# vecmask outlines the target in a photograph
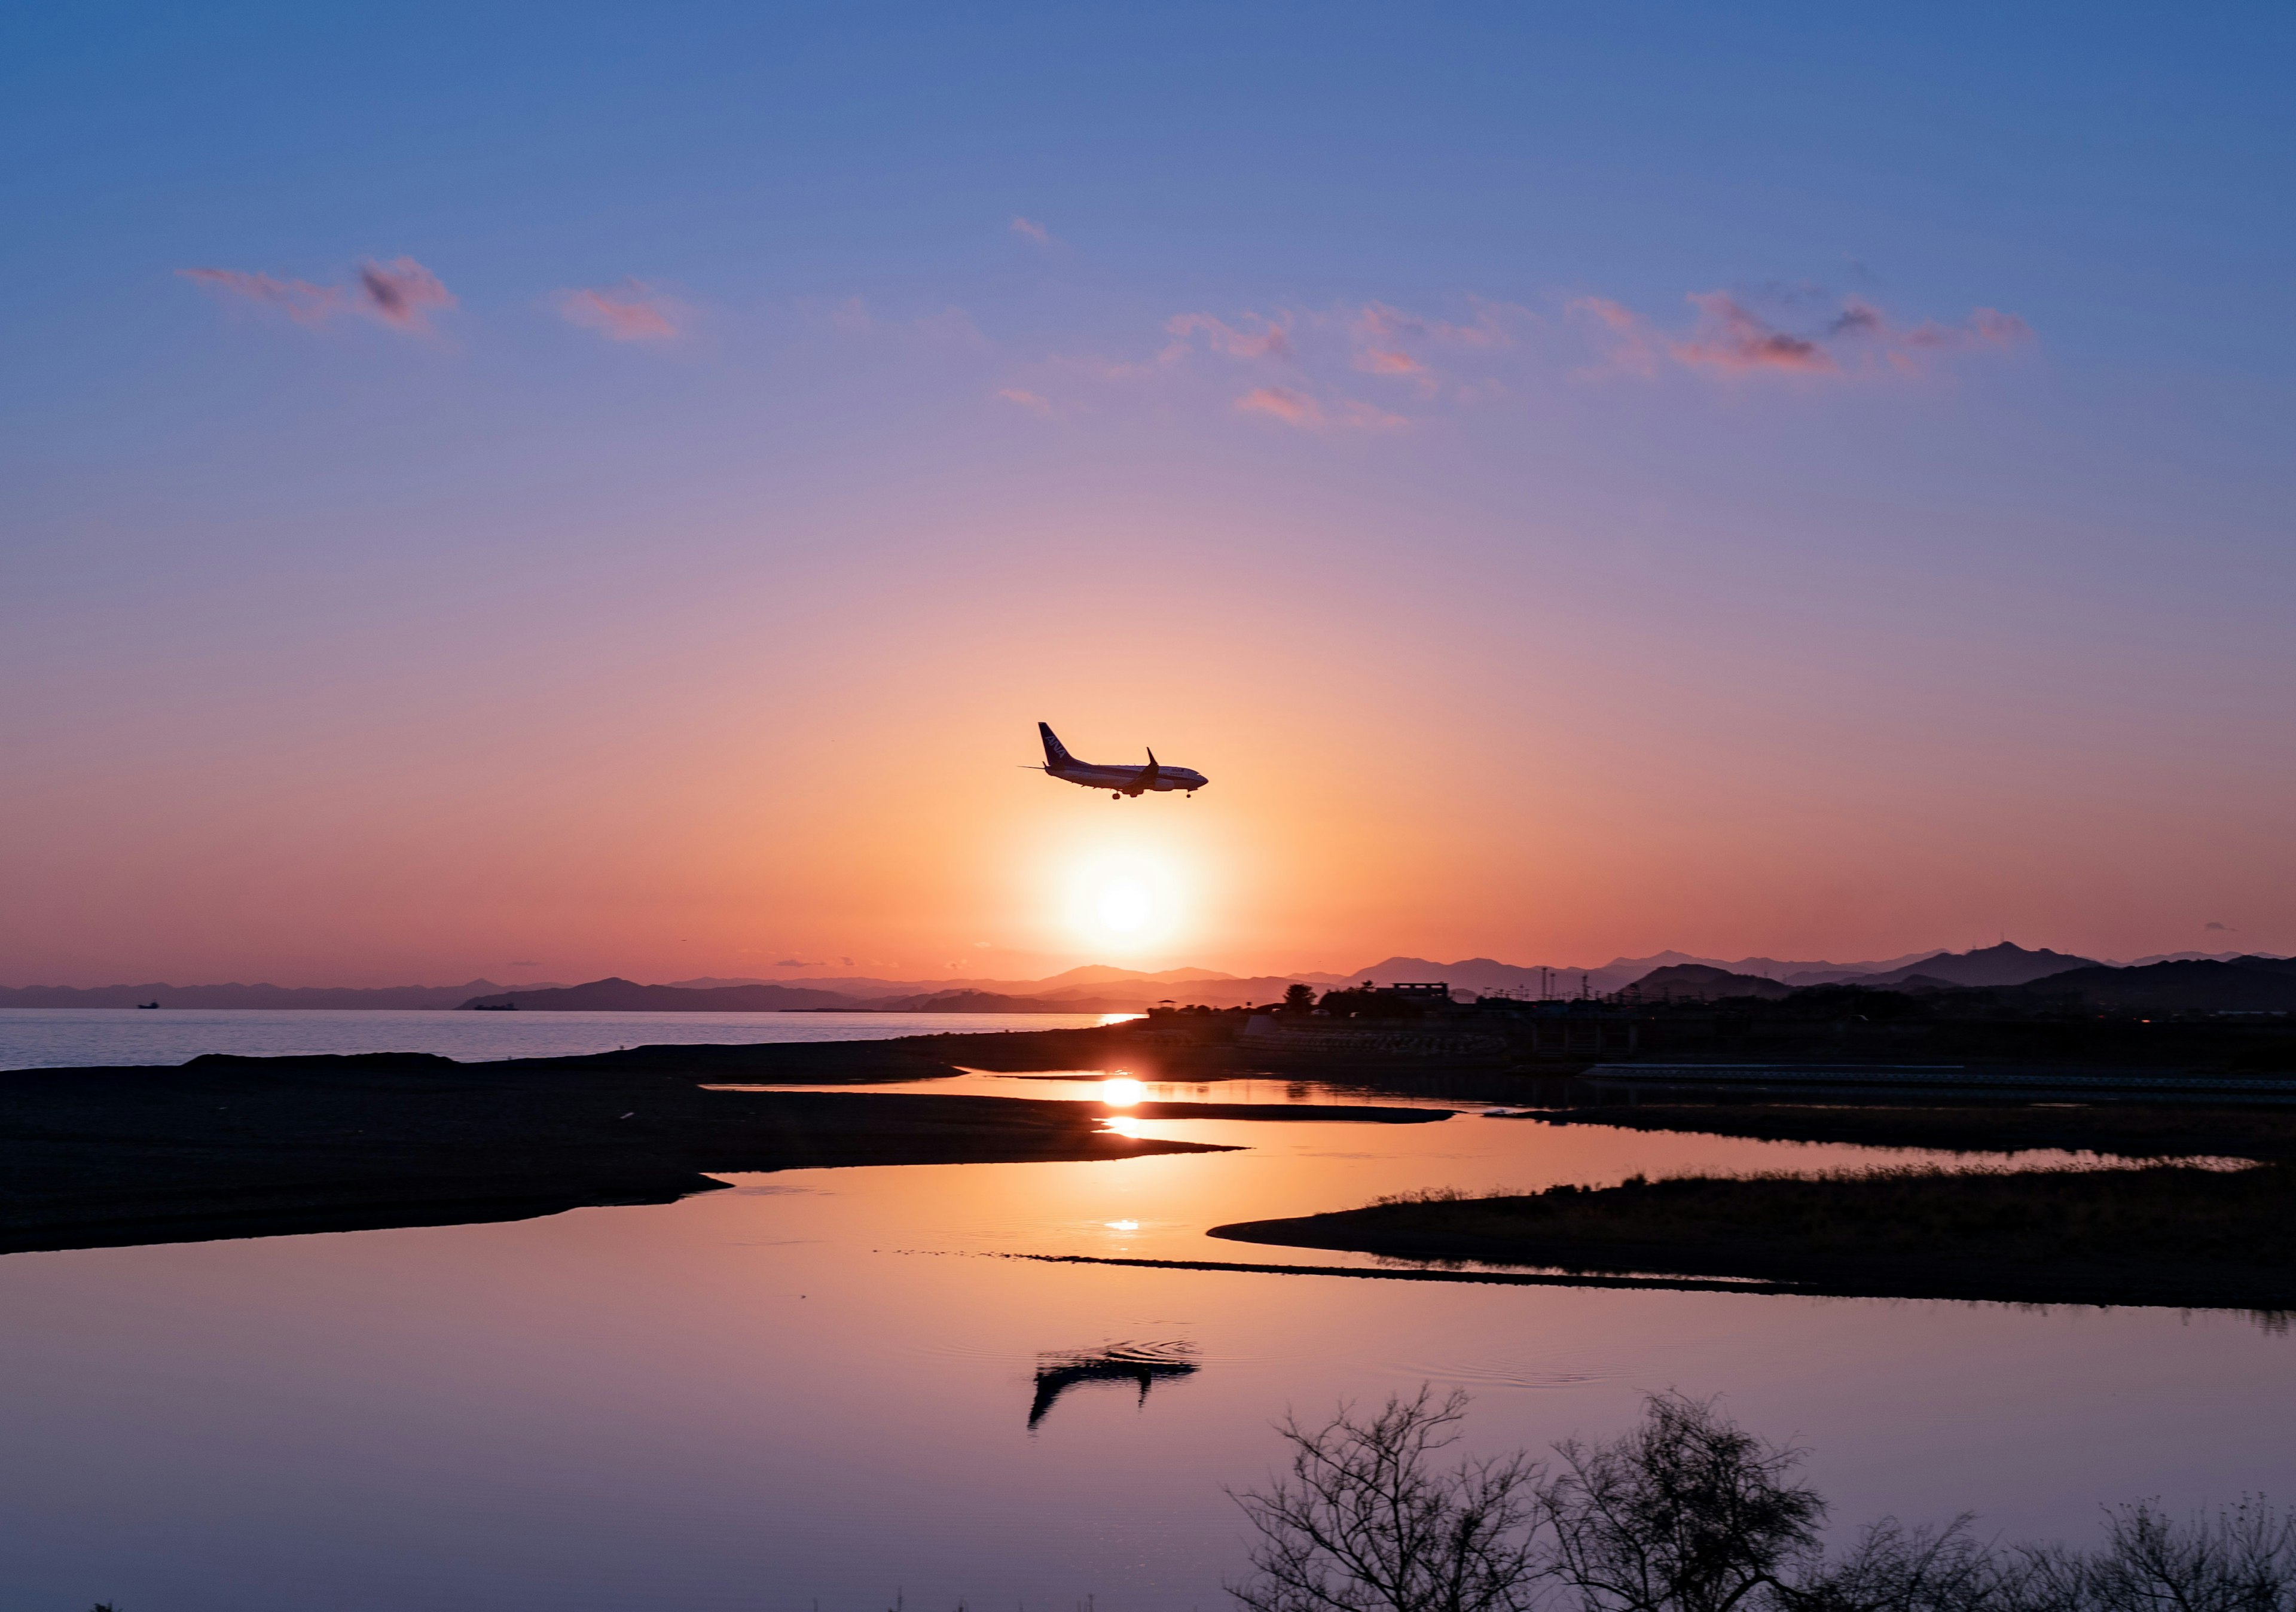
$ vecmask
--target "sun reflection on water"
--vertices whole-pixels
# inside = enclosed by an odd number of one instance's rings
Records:
[[[1112,1077],[1102,1082],[1101,1101],[1111,1107],[1128,1108],[1137,1105],[1144,1098],[1145,1089],[1144,1083],[1137,1079],[1128,1077]]]

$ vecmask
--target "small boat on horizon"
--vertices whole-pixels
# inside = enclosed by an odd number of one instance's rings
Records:
[[[139,1010],[155,1010],[161,1005],[156,1001],[135,1004]]]

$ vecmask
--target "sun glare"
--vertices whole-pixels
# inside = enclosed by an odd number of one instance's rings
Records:
[[[1153,904],[1149,891],[1139,882],[1128,879],[1111,881],[1102,889],[1096,904],[1100,921],[1111,933],[1129,936],[1143,929],[1152,916]]]
[[[1144,1095],[1144,1085],[1140,1080],[1128,1077],[1112,1077],[1103,1082],[1101,1100],[1111,1107],[1132,1107],[1140,1102]]]
[[[1134,855],[1101,856],[1075,865],[1069,875],[1068,910],[1070,927],[1088,945],[1107,953],[1133,955],[1171,944],[1180,926],[1179,888],[1171,869],[1161,861]]]

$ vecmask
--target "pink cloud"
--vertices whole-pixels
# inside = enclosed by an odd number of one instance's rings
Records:
[[[1406,426],[1407,420],[1362,401],[1343,401],[1335,412],[1327,410],[1317,399],[1289,388],[1262,386],[1236,399],[1232,407],[1240,413],[1265,415],[1299,430],[1317,430],[1337,428],[1361,430],[1388,430]]]
[[[557,310],[566,321],[619,342],[673,340],[681,333],[681,308],[639,281],[628,278],[617,286],[567,290],[557,294]]]
[[[1473,299],[1477,316],[1472,323],[1458,323],[1414,314],[1374,301],[1343,315],[1350,345],[1350,366],[1360,372],[1409,381],[1431,399],[1442,392],[1444,383],[1428,350],[1445,348],[1487,353],[1513,345],[1512,323],[1535,318],[1525,308]]]
[[[1702,312],[1699,326],[1690,338],[1669,343],[1669,351],[1679,363],[1730,372],[1745,372],[1768,369],[1805,372],[1833,372],[1839,368],[1833,356],[1815,340],[1777,330],[1727,292],[1691,293],[1687,299]]]
[[[1461,324],[1412,314],[1382,303],[1365,303],[1350,320],[1351,334],[1360,348],[1396,349],[1411,341],[1484,349],[1511,347],[1513,338],[1506,324],[1510,318],[1525,319],[1532,317],[1528,311],[1513,305],[1490,303],[1474,299],[1477,318],[1472,324]]]
[[[453,309],[458,302],[432,273],[409,257],[401,257],[386,265],[366,260],[358,270],[358,283],[368,303],[364,311],[386,323],[409,331],[428,331],[430,309]]]
[[[1387,411],[1364,401],[1347,401],[1343,405],[1338,417],[1341,423],[1351,429],[1382,430],[1405,428],[1410,423],[1405,417]]]
[[[1041,394],[1018,388],[1004,388],[992,394],[996,398],[1010,403],[1044,418],[1050,418],[1054,411],[1052,403]]]
[[[1984,306],[1973,309],[1968,320],[1960,326],[1944,326],[1930,321],[1904,333],[1902,340],[1906,346],[1946,349],[1988,346],[2006,348],[2034,339],[2032,330],[2024,319]]]
[[[1011,231],[1039,245],[1050,245],[1053,240],[1046,226],[1041,224],[1016,215],[1010,221]]]
[[[1366,348],[1357,354],[1353,367],[1366,372],[1383,375],[1405,376],[1422,375],[1427,372],[1428,366],[1400,349]]]
[[[1256,315],[1247,316],[1259,320],[1262,329],[1256,333],[1236,328],[1208,314],[1182,314],[1168,320],[1164,329],[1177,340],[1160,356],[1165,362],[1171,362],[1185,355],[1193,336],[1202,335],[1212,350],[1234,357],[1285,359],[1292,356],[1288,318],[1282,323]]]
[[[1718,290],[1692,294],[1687,299],[1700,311],[1697,324],[1686,336],[1665,337],[1640,315],[1613,301],[1590,296],[1569,303],[1569,311],[1594,323],[1607,345],[1603,368],[1651,376],[1662,356],[1688,368],[1733,374],[1775,372],[1838,378],[1918,375],[1933,355],[1957,350],[2013,348],[2034,338],[2023,319],[1989,307],[1978,307],[1959,325],[1929,321],[1910,328],[1897,327],[1882,309],[1860,298],[1846,296],[1823,324],[1804,334],[1781,329],[1734,294]]]
[[[1316,400],[1283,387],[1259,387],[1236,400],[1233,406],[1238,413],[1264,414],[1300,429],[1319,429],[1326,423],[1325,414]]]
[[[300,280],[280,281],[264,274],[215,268],[193,268],[176,271],[181,276],[220,292],[277,308],[297,323],[317,327],[345,309],[346,292],[342,287],[320,286]]]
[[[1645,377],[1654,373],[1658,355],[1648,323],[1638,314],[1612,300],[1591,296],[1578,298],[1567,305],[1567,311],[1593,322],[1603,331],[1607,343],[1606,362],[1611,368]]]
[[[340,315],[356,314],[414,334],[430,332],[430,311],[455,307],[457,301],[433,273],[410,258],[402,257],[386,264],[367,260],[360,264],[354,284],[321,286],[299,280],[280,280],[263,274],[226,269],[195,268],[176,271],[184,277],[215,290],[280,310],[298,323],[320,329]]]

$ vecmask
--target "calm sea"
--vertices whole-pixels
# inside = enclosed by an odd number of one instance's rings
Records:
[[[1221,1608],[1246,1543],[1223,1486],[1256,1484],[1283,1458],[1271,1422],[1432,1384],[1473,1394],[1469,1446],[1481,1452],[1620,1431],[1651,1389],[1717,1395],[1749,1426],[1805,1444],[1842,1530],[1882,1513],[1935,1520],[1973,1508],[1985,1532],[2087,1538],[2100,1504],[2149,1495],[2177,1510],[2286,1485],[2296,1430],[2296,1339],[2244,1314],[1464,1285],[1041,1264],[1008,1256],[1045,1253],[1374,1265],[1375,1261],[1213,1241],[1204,1228],[1232,1220],[1352,1206],[1389,1191],[1614,1182],[1635,1171],[1813,1169],[1914,1155],[1514,1122],[1471,1112],[1421,1125],[1118,1120],[1136,1133],[1240,1144],[1244,1150],[1111,1162],[812,1170],[749,1175],[672,1206],[593,1208],[521,1223],[0,1256],[0,1606],[74,1609],[102,1599],[144,1612],[621,1612],[658,1608],[755,1612]],[[664,1018],[578,1026],[539,1016],[469,1033],[595,1045],[668,1038]],[[1146,1088],[1149,1099],[1329,1100],[1327,1088],[1263,1081]],[[1111,1346],[1167,1364],[1148,1384],[1038,1376]],[[1102,1084],[973,1076],[931,1090],[1098,1096]],[[389,1014],[384,1025],[460,1027],[479,1015]],[[893,1030],[890,1020],[838,1019],[840,1033]]]

